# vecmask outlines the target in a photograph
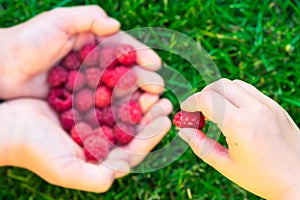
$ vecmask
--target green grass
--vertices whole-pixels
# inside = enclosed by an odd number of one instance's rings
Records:
[[[247,0],[243,1],[233,0],[229,1],[221,0],[204,1],[196,0],[187,1],[177,0],[147,1],[143,0],[119,1],[107,0],[100,3],[109,15],[121,21],[124,30],[140,27],[163,27],[175,30],[185,34],[201,43],[217,65],[222,76],[232,79],[241,79],[252,84],[279,103],[287,110],[298,125],[300,124],[300,93],[299,89],[300,83],[300,47],[300,9],[300,1],[271,1]],[[154,172],[139,174],[132,174],[116,181],[108,192],[104,194],[97,194],[65,189],[48,184],[38,177],[27,170],[9,167],[0,167],[0,199],[261,199],[242,189],[221,175],[212,168],[204,163],[188,150],[177,160],[169,166]],[[36,0],[19,1],[15,0],[1,0],[0,5],[0,26],[7,27],[14,25],[26,20],[39,13],[56,7],[87,4],[99,4],[96,0],[77,1],[65,0],[46,0],[42,1]],[[206,85],[196,71],[190,68],[190,64],[178,56],[168,52],[158,51],[164,61],[189,79],[194,92],[200,89]],[[165,139],[161,142],[157,148],[161,147],[169,143],[177,132],[173,128]],[[175,109],[171,116],[178,110],[178,101],[170,90],[164,94],[174,102]],[[193,51],[192,48],[185,51]]]

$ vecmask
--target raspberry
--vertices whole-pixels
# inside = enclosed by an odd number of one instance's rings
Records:
[[[116,137],[114,132],[113,129],[107,126],[101,126],[101,128],[105,138],[110,142],[110,145],[115,145],[116,143]]]
[[[129,143],[134,137],[134,136],[136,133],[135,127],[133,125],[126,123],[124,123],[120,122],[114,126],[114,131],[117,142],[120,145],[124,145]]]
[[[70,110],[63,112],[60,116],[60,121],[62,125],[63,128],[67,131],[69,131],[75,124],[77,122],[81,120],[81,116],[80,115],[76,109],[70,109]]]
[[[98,115],[98,121],[100,125],[106,125],[112,127],[115,123],[115,121],[112,109],[110,106],[108,106],[101,109],[101,115]]]
[[[97,45],[92,44],[88,44],[84,46],[83,46],[80,51],[79,54],[80,58],[84,65],[88,66],[92,66],[97,65],[98,61],[99,61],[99,57],[100,53],[99,48],[98,49]]]
[[[83,140],[84,148],[84,152],[87,160],[90,161],[95,162],[99,162],[105,159],[107,156],[109,152],[109,146],[108,142],[105,138],[98,134],[94,134],[90,135]]]
[[[180,111],[174,116],[173,123],[179,128],[193,128],[201,130],[205,125],[206,124],[204,116],[202,113],[203,112],[192,112]]]
[[[112,94],[112,92],[108,87],[104,86],[99,86],[96,91],[95,96],[95,105],[99,108],[101,108],[107,106],[111,104]]]
[[[141,120],[142,116],[141,108],[137,102],[129,101],[131,102],[121,104],[118,109],[117,114],[118,117],[121,121],[129,123],[137,123]]]
[[[75,70],[79,69],[81,63],[80,60],[78,53],[75,52],[71,52],[63,59],[62,64],[66,69],[71,70]]]
[[[130,99],[131,100],[129,101],[138,102],[142,94],[142,91],[138,90],[135,91],[135,92],[131,94]]]
[[[93,95],[90,89],[84,89],[80,91],[75,95],[74,102],[75,108],[79,109],[77,110],[83,113],[87,111],[91,108],[92,108],[93,104],[94,104],[93,99]]]
[[[86,81],[87,85],[92,89],[94,89],[99,85],[100,81],[101,73],[102,73],[100,69],[95,67],[90,68],[86,69],[85,73]]]
[[[114,53],[120,63],[124,65],[131,65],[135,63],[136,59],[136,52],[134,48],[130,45],[126,44],[122,44],[122,45],[117,46]]]
[[[92,129],[89,125],[84,122],[80,122],[73,126],[70,132],[72,138],[78,145],[83,146],[83,142],[82,142],[88,135],[93,134],[93,130]]]
[[[60,66],[55,66],[57,67],[52,68],[49,73],[48,78],[48,82],[51,87],[55,87],[63,85],[67,80],[68,73],[64,68]]]
[[[56,88],[51,90],[50,91],[48,95],[48,101],[51,107],[58,112],[62,112],[67,110],[71,108],[72,104],[72,97],[71,93],[70,93],[65,89]]]
[[[73,70],[75,71],[70,71],[68,75],[68,80],[65,86],[65,87],[71,91],[77,91],[81,89],[85,83],[85,78],[83,74],[81,72],[77,71]]]
[[[102,110],[98,109],[100,108],[94,108],[96,109],[91,109],[84,117],[84,119],[87,123],[93,127],[95,127],[99,126],[99,121],[98,121],[102,116]]]
[[[115,56],[114,55],[114,49],[116,48],[109,46],[105,46],[100,49],[100,58],[99,67],[103,68],[104,69],[112,68],[116,66],[117,66],[118,62]]]
[[[117,82],[119,88],[127,89],[128,88],[136,83],[137,77],[132,73],[128,73],[130,70],[130,68],[123,66],[119,66],[113,69],[109,69],[105,70],[102,76],[102,82],[106,84],[107,86],[112,88],[116,86]],[[120,83],[118,83],[121,78],[123,79],[124,76],[124,80],[121,80]]]

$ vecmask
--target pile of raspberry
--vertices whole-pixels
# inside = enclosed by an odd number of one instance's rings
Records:
[[[133,72],[132,67],[136,65],[136,52],[131,45],[125,44],[114,46],[100,46],[96,44],[87,44],[78,51],[72,51],[61,60],[62,61],[52,68],[48,75],[48,82],[50,86],[50,91],[48,95],[48,103],[58,114],[63,129],[68,133],[75,142],[83,148],[87,161],[92,162],[101,162],[106,158],[110,150],[117,146],[127,145],[133,139],[136,134],[136,127],[142,117],[142,112],[138,102],[139,98],[142,93],[142,90],[137,90],[132,94],[118,99],[114,97],[113,90],[116,88],[127,90],[136,84],[137,78]]]

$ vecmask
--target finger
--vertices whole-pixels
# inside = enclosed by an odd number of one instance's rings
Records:
[[[142,127],[147,125],[152,121],[158,117],[161,116],[167,116],[172,112],[173,108],[172,104],[168,99],[164,98],[162,99],[160,99],[156,104],[151,107],[149,111],[145,114],[140,123],[140,127],[141,125]]]
[[[56,175],[57,179],[52,183],[58,185],[62,184],[62,186],[69,188],[82,190],[92,192],[100,192],[98,193],[106,192],[111,186],[115,178],[115,171],[112,169],[103,165],[98,166],[94,164],[85,162],[85,161],[79,158],[74,157],[66,158],[64,156],[60,162],[61,164],[57,171],[59,173]]]
[[[113,94],[117,98],[123,97],[129,94],[131,94],[139,88],[143,90],[147,93],[155,94],[159,94],[163,92],[164,90],[164,81],[160,75],[155,72],[143,69],[139,67],[134,67],[134,68],[122,76],[121,78],[114,89]],[[125,89],[121,87],[118,87],[119,84],[122,85],[122,81],[125,80],[125,82],[128,82],[128,79],[132,76],[136,77],[136,80],[135,84],[130,87]]]
[[[116,20],[107,16],[107,14],[98,6],[75,6],[77,7],[62,8],[58,8],[53,10],[48,13],[48,19],[53,23],[66,32],[71,35],[79,33],[87,32],[91,32],[97,35],[102,36],[110,35],[117,32],[120,27],[120,23]]]
[[[163,92],[164,90],[164,85],[165,87],[164,81],[160,75],[152,71],[147,70],[137,67],[135,70],[135,72],[137,76],[137,86],[141,88],[143,90],[149,93],[155,94],[159,94]]]
[[[203,91],[208,90],[212,90],[220,94],[221,95],[237,107],[245,107],[251,105],[255,99],[246,91],[241,87],[233,82],[233,81],[223,78],[213,83],[212,83],[204,88]]]
[[[128,163],[133,167],[140,163],[157,144],[158,144],[171,128],[171,124],[170,119],[164,116],[161,116],[152,121],[149,125],[144,128],[129,144],[129,145],[124,148],[124,150],[128,152]]]
[[[94,34],[93,34],[89,32],[87,33],[82,33],[78,34],[74,42],[74,49],[75,51],[79,51],[84,45],[89,44],[95,44],[95,38]]]
[[[142,113],[146,113],[153,105],[159,101],[159,95],[156,94],[144,93],[140,96],[139,101],[139,103]]]
[[[127,162],[131,167],[135,166],[143,160],[153,148],[157,145],[170,129],[171,125],[171,124],[170,120],[166,117],[162,116],[157,118],[146,127],[137,135],[135,137],[129,144],[123,147],[113,149],[110,154],[111,157],[117,160],[123,160]]]
[[[231,165],[230,158],[228,154],[228,150],[214,140],[207,137],[206,136],[202,131],[196,129],[186,128],[182,128],[184,129],[180,129],[179,133],[178,133],[181,138],[190,145],[194,153],[205,162],[207,163],[222,173],[227,171],[229,170]]]
[[[161,60],[157,53],[150,48],[145,45],[127,33],[122,31],[117,34],[111,37],[99,37],[98,39],[102,44],[109,45],[129,44],[133,46],[136,51],[137,55],[137,63],[145,69],[157,71],[161,66]]]
[[[193,112],[197,111],[201,111],[206,117],[208,119],[216,123],[221,130],[226,134],[227,130],[231,127],[231,123],[230,119],[233,117],[237,117],[238,109],[238,108],[229,101],[223,96],[216,92],[215,91],[205,90],[205,91],[197,93],[193,95],[181,103],[181,109],[187,111]]]

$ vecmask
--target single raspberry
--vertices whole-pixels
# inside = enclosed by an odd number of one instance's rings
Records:
[[[68,75],[68,79],[66,85],[65,83],[65,87],[71,91],[77,91],[81,89],[85,83],[85,77],[81,72],[74,70],[72,71],[70,71]]]
[[[93,127],[95,127],[99,126],[99,119],[103,118],[102,117],[102,110],[101,110],[98,108],[94,108],[87,112],[85,116],[84,117],[85,122],[86,122]]]
[[[100,49],[100,56],[99,67],[103,68],[104,69],[112,68],[118,65],[118,62],[114,54],[114,52],[115,48],[111,46],[105,46]]]
[[[114,115],[111,107],[109,106],[105,107],[101,109],[101,114],[99,115],[97,115],[99,124],[102,125],[106,125],[112,127],[115,123]]]
[[[96,88],[100,83],[100,78],[102,73],[100,69],[95,67],[91,67],[91,68],[86,69],[85,73],[86,81],[87,85],[92,89],[96,89]]]
[[[124,123],[120,122],[114,126],[114,131],[117,142],[119,145],[123,145],[127,144],[133,139],[136,134],[136,131],[134,126],[130,124],[126,123]]]
[[[173,123],[179,128],[193,128],[201,130],[205,125],[206,124],[204,114],[203,116],[202,112],[192,112],[180,111],[174,116]]]
[[[118,88],[119,87],[125,89],[126,89],[135,84],[137,79],[137,77],[132,72],[128,72],[130,71],[130,68],[123,66],[119,66],[113,69],[108,69],[103,72],[102,77],[102,82],[106,84],[107,86],[112,88],[116,86],[118,83]],[[121,80],[123,76],[124,78],[124,80],[120,81],[120,78]],[[126,77],[127,76],[129,77]]]
[[[112,94],[112,93],[111,89],[103,85],[101,86],[99,86],[96,91],[95,96],[95,105],[99,108],[101,108],[107,106],[111,104]]]
[[[131,65],[135,63],[136,59],[136,52],[134,48],[130,45],[126,44],[122,44],[122,45],[117,46],[114,53],[120,63],[124,65]]]
[[[89,125],[84,122],[80,122],[73,126],[70,132],[72,138],[78,145],[83,146],[83,141],[88,135],[93,134],[93,130]]]
[[[83,113],[88,111],[94,105],[93,98],[93,94],[91,90],[85,88],[77,93],[74,98],[74,104],[76,109],[77,107],[77,110]]]
[[[123,89],[127,89],[136,84],[137,80],[137,76],[136,75],[133,71],[126,67],[118,66],[120,67],[116,67],[114,71],[115,71],[116,74],[123,74],[119,79],[119,80],[116,85],[117,88]]]
[[[143,92],[140,90],[136,90],[136,91],[132,93],[130,97],[130,101],[137,102],[139,102],[139,100]]]
[[[80,60],[78,53],[74,52],[71,52],[63,59],[62,64],[66,69],[71,70],[75,70],[79,69],[81,63]]]
[[[72,96],[70,92],[65,89],[57,88],[51,89],[48,95],[48,101],[51,107],[58,112],[62,112],[67,110],[71,108],[72,104]]]
[[[109,142],[111,146],[114,146],[116,143],[116,137],[114,132],[113,129],[107,126],[101,126],[102,131],[104,136]]]
[[[84,151],[86,158],[88,161],[97,162],[103,161],[107,156],[109,152],[109,146],[108,142],[104,137],[99,135],[100,134],[94,134],[90,135],[83,140],[84,147]]]
[[[131,102],[121,104],[118,109],[117,114],[118,118],[122,121],[124,122],[137,124],[141,119],[142,118],[142,114],[141,109],[138,103],[137,102],[129,101]]]
[[[84,65],[89,66],[93,66],[98,64],[100,54],[99,51],[99,47],[98,49],[97,45],[92,44],[88,44],[84,46],[83,46],[80,51],[79,54],[80,58]]]
[[[54,66],[50,71],[48,77],[48,82],[51,88],[52,87],[62,86],[67,80],[68,73],[63,67],[59,66]]]
[[[69,131],[75,124],[77,122],[81,120],[81,116],[77,110],[75,109],[71,109],[69,110],[68,110],[64,112],[60,115],[60,121],[61,123],[63,128],[67,131]]]

